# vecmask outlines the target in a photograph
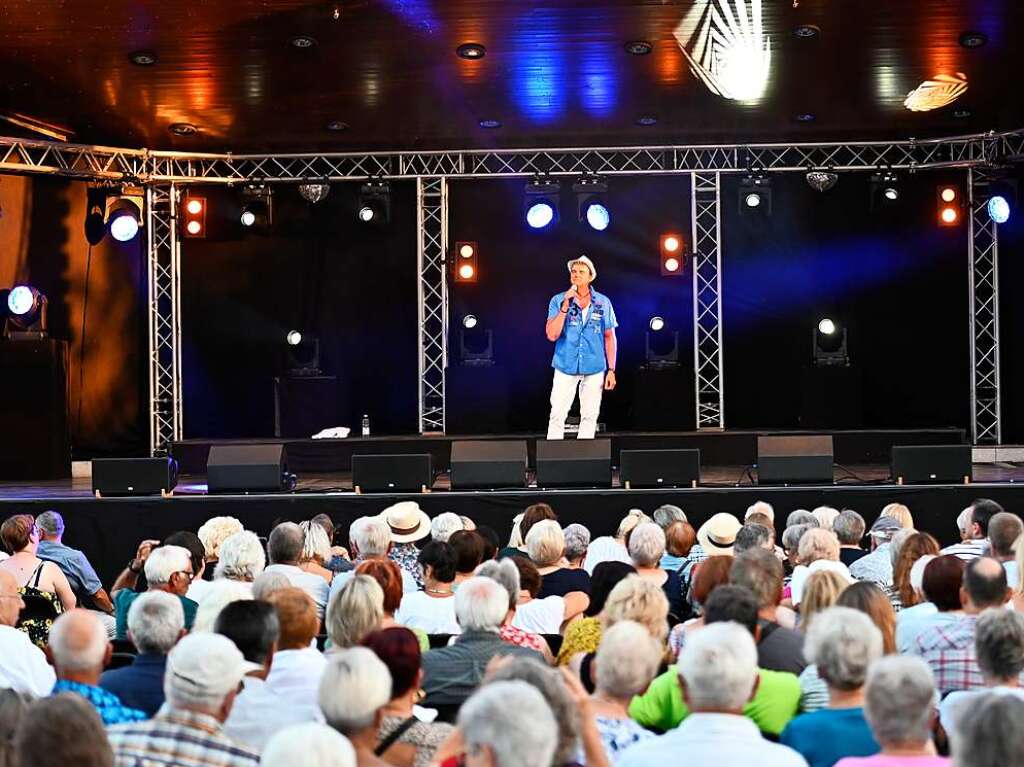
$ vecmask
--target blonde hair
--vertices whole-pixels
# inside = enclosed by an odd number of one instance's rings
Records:
[[[206,560],[213,560],[218,558],[221,544],[229,537],[244,530],[242,523],[237,518],[226,516],[210,518],[198,529],[197,535],[204,547]]]
[[[880,515],[882,517],[888,517],[897,521],[903,529],[914,529],[914,524],[912,514],[906,505],[898,503],[890,503],[883,508]]]
[[[801,617],[800,628],[805,632],[809,629],[814,615],[834,605],[842,592],[846,589],[849,583],[844,576],[833,570],[823,570],[811,574],[805,583],[799,608]]]
[[[303,521],[299,526],[303,534],[303,547],[300,556],[300,562],[316,562],[322,566],[327,564],[331,558],[330,541],[324,528],[320,524],[309,521]]]
[[[609,594],[600,616],[601,622],[605,631],[623,620],[631,620],[643,625],[652,636],[661,642],[665,641],[668,631],[667,619],[669,608],[668,600],[662,588],[651,581],[633,573],[616,584]]]
[[[326,630],[333,647],[340,648],[352,647],[358,644],[365,636],[379,627],[384,616],[384,595],[383,590],[377,580],[368,575],[354,575],[331,599],[326,612]]]
[[[840,551],[840,546],[838,538],[833,531],[818,527],[807,530],[800,538],[798,546],[798,556],[801,564],[808,565],[818,560],[839,561]]]
[[[834,508],[825,506],[821,506],[816,508],[811,512],[821,527],[828,530],[832,530],[835,519],[838,517],[840,512]]]
[[[636,526],[642,522],[651,522],[653,520],[641,510],[633,508],[627,514],[621,521],[615,534],[616,539],[624,539]]]
[[[542,520],[531,527],[526,538],[526,546],[529,556],[538,567],[550,566],[558,562],[563,555],[565,547],[564,532],[556,520]]]

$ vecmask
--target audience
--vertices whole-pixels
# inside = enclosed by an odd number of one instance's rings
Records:
[[[210,518],[198,529],[197,536],[204,549],[204,564],[203,571],[208,579],[214,571],[219,561],[220,549],[223,542],[232,536],[245,530],[242,523],[234,517],[223,516]],[[191,585],[187,596],[197,602],[202,602],[209,581],[197,577]]]
[[[864,687],[868,668],[883,655],[882,635],[865,614],[847,607],[831,607],[819,614],[808,634],[805,650],[809,661],[815,665],[817,672],[827,685],[829,699],[827,708],[795,717],[782,733],[779,741],[801,753],[811,767],[830,767],[841,758],[849,756],[869,756],[878,752],[879,748],[864,717]]]
[[[909,508],[905,505],[901,503],[890,503],[885,506],[880,513],[880,517],[886,518],[890,518],[896,521],[901,529],[914,529],[914,523],[912,515]]]
[[[922,597],[915,591],[911,583],[911,570],[915,562],[925,556],[936,556],[939,552],[939,545],[935,538],[927,533],[905,531],[909,535],[898,545],[894,539],[891,549],[894,553],[893,570],[893,585],[887,592],[895,611],[900,612],[904,609],[912,607],[922,601]]]
[[[449,512],[444,512],[431,520],[431,538],[435,542],[447,543],[452,533],[465,529],[464,522],[460,516]]]
[[[514,560],[519,558],[511,557],[499,561],[493,560],[484,563],[475,571],[478,576],[490,578],[501,585],[507,592],[509,600],[508,611],[499,631],[502,640],[508,643],[536,651],[545,657],[545,660],[554,660],[548,644],[538,633],[527,631],[513,625],[518,605],[518,601],[521,591],[519,568]]]
[[[1018,540],[1024,532],[1024,524],[1016,514],[1005,512],[999,512],[992,516],[989,522],[988,529],[991,551],[991,556],[1001,562],[1007,574],[1007,582],[1013,590],[1019,590],[1020,576],[1016,560],[1016,545]]]
[[[193,632],[212,631],[218,615],[224,607],[236,601],[252,599],[252,589],[246,584],[236,581],[225,579],[220,579],[209,583],[208,587],[204,591],[203,600],[199,606],[192,629]]]
[[[390,532],[391,547],[387,556],[407,575],[412,577],[417,589],[423,588],[422,571],[418,561],[419,551],[416,542],[431,536],[431,520],[415,501],[402,501],[386,508],[380,515],[380,519],[387,525]]]
[[[326,664],[326,659],[313,645],[319,626],[316,607],[307,592],[295,587],[289,587],[274,591],[266,599],[275,608],[279,625],[279,638],[270,671],[266,678],[267,685],[290,705],[314,706],[317,699],[318,682]]]
[[[965,539],[959,543],[944,548],[940,553],[954,555],[967,561],[989,554],[988,528],[991,518],[1004,511],[1001,505],[991,499],[976,499],[970,504]]]
[[[782,595],[784,573],[782,564],[773,552],[760,548],[747,550],[733,559],[729,579],[731,584],[746,588],[757,597],[759,604],[758,613],[760,628],[760,639],[758,643],[758,665],[762,668],[799,674],[807,665],[803,653],[804,638],[803,634],[781,624],[779,620],[780,603]]]
[[[954,747],[952,764],[956,767],[1000,767],[1024,763],[1024,702],[1013,696],[990,694],[983,696],[963,713]]]
[[[563,596],[553,595],[541,599],[537,598],[541,585],[541,576],[535,564],[525,557],[516,556],[508,558],[516,567],[519,575],[520,589],[515,612],[510,626],[529,632],[540,634],[559,634],[563,625],[579,616],[593,604],[591,598],[585,592],[570,592]],[[595,570],[592,580],[592,590],[599,581],[599,573],[604,572],[603,568],[612,568],[621,563],[601,563]],[[607,597],[607,592],[603,592],[603,596]]]
[[[214,570],[214,580],[223,579],[233,581],[247,587],[251,596],[254,581],[263,573],[266,565],[266,556],[258,537],[250,531],[241,531],[230,536],[221,542],[218,551],[218,560]]]
[[[816,508],[811,512],[817,521],[820,527],[826,530],[832,531],[834,522],[839,515],[839,510],[831,507],[821,506]]]
[[[292,586],[300,589],[307,593],[315,605],[317,616],[323,619],[329,599],[329,585],[323,577],[306,572],[300,568],[304,544],[304,535],[299,525],[291,522],[285,522],[278,525],[272,530],[268,539],[267,550],[269,563],[264,572],[282,574],[288,579]]]
[[[18,692],[38,697],[48,695],[53,686],[56,677],[42,650],[32,643],[27,633],[15,628],[19,614],[24,604],[14,576],[4,570],[0,570],[0,689],[12,689]]]
[[[149,717],[154,716],[164,702],[163,681],[168,653],[185,633],[184,614],[180,601],[173,595],[160,591],[150,591],[141,595],[132,603],[127,615],[128,637],[138,653],[129,666],[104,671],[98,685],[116,696],[124,706],[141,710]]]
[[[481,525],[476,528],[476,532],[483,538],[484,544],[484,553],[483,562],[498,558],[498,553],[501,546],[499,533],[493,528],[486,525]],[[587,531],[587,540],[589,543],[589,531]],[[581,562],[578,566],[582,566]]]
[[[840,561],[848,567],[868,553],[860,546],[866,530],[866,523],[861,515],[850,509],[843,509],[833,522],[832,528],[840,543]]]
[[[350,527],[349,535],[353,558],[353,563],[356,567],[363,562],[374,560],[385,560],[389,558],[389,553],[392,546],[392,532],[386,521],[379,517],[362,517],[355,520]],[[331,597],[344,586],[354,573],[351,571],[337,574],[331,584],[330,593]],[[404,593],[414,593],[418,589],[416,579],[403,568],[401,572]]]
[[[114,767],[115,756],[104,732],[104,724],[93,708],[78,695],[65,693],[33,702],[26,707],[14,737],[15,764],[20,767]]]
[[[890,542],[894,534],[903,528],[897,520],[883,514],[872,525],[868,534],[871,539],[871,553],[857,559],[850,567],[850,574],[854,579],[871,581],[883,588],[891,586],[893,582],[892,558],[890,552]]]
[[[231,640],[219,634],[204,632],[183,637],[168,654],[164,688],[166,701],[153,720],[110,726],[107,731],[118,767],[129,767],[142,764],[159,764],[180,767],[254,767],[259,761],[257,753],[231,739],[223,730],[223,724],[231,712],[240,682],[255,665],[247,662]]]
[[[384,593],[377,580],[368,575],[357,574],[347,580],[344,586],[333,594],[327,611],[326,622],[327,635],[332,648],[345,648],[357,645],[367,634],[380,628],[384,615]]]
[[[965,561],[954,555],[940,555],[927,562],[923,567],[922,573],[921,590],[926,601],[900,612],[897,619],[896,639],[898,651],[902,653],[917,653],[917,639],[926,631],[935,626],[946,626],[958,622],[963,615],[961,597],[961,591]]]
[[[734,542],[737,534],[742,525],[733,515],[726,513],[716,513],[701,526],[696,534],[698,543],[691,551],[688,559],[695,563],[712,556],[732,555]]]
[[[590,532],[584,525],[573,523],[563,529],[566,546],[564,555],[569,567],[576,569],[582,568],[590,542],[591,536]]]
[[[448,538],[448,543],[454,551],[456,556],[456,576],[453,585],[453,589],[457,589],[462,582],[472,577],[475,570],[481,563],[484,557],[485,541],[475,530],[460,530],[455,532]]]
[[[630,558],[626,546],[626,536],[641,522],[652,521],[641,509],[630,509],[626,516],[620,521],[614,536],[602,536],[591,541],[584,563],[584,569],[591,575],[599,564],[605,562],[615,562],[630,563]],[[527,552],[522,552],[525,557]]]
[[[531,527],[526,537],[526,547],[530,558],[537,566],[542,578],[542,584],[538,597],[543,598],[553,595],[562,596],[574,592],[590,592],[590,578],[587,571],[568,567],[564,558],[565,546],[565,539],[561,528],[555,520],[544,520]]]
[[[714,589],[729,582],[733,557],[726,555],[716,555],[706,558],[693,568],[692,585],[689,591],[689,599],[695,611],[700,611]],[[703,615],[698,616],[676,626],[671,630],[668,643],[673,657],[677,656],[690,633],[704,625]]]
[[[39,515],[36,519],[40,539],[36,552],[38,558],[56,564],[64,574],[76,598],[77,606],[98,612],[111,637],[114,631],[113,605],[96,572],[86,555],[81,551],[65,545],[63,539],[65,528],[64,519],[58,512],[51,510]]]
[[[193,563],[189,551],[183,547],[170,545],[153,548],[154,541],[144,541],[138,548],[136,556],[118,578],[113,587],[113,599],[116,611],[116,639],[127,639],[127,615],[132,604],[142,593],[133,590],[138,575],[144,568],[148,591],[162,591],[177,597],[182,607],[186,629],[191,629],[198,609],[198,604],[185,596],[193,576]]]
[[[384,560],[368,560],[363,562],[356,568],[355,573],[373,578],[381,587],[383,594],[383,615],[379,622],[380,629],[390,628],[400,625],[395,618],[403,599],[402,569],[391,559]],[[429,649],[429,639],[426,632],[418,628],[412,628],[423,650]]]
[[[95,614],[87,610],[76,608],[60,616],[54,623],[50,633],[47,654],[54,667],[57,679],[50,695],[56,695],[63,692],[70,692],[81,696],[94,707],[105,725],[139,721],[147,718],[147,714],[140,710],[126,706],[116,695],[99,686],[101,676],[110,659],[112,650],[104,625]]]
[[[378,742],[378,734],[385,715],[385,710],[391,698],[392,680],[388,668],[373,651],[365,647],[354,647],[341,650],[332,655],[319,683],[318,703],[327,724],[349,739],[355,751],[357,766],[362,767],[386,767],[388,763],[381,759],[375,752]]]
[[[774,543],[773,532],[766,526],[757,522],[746,522],[737,533],[734,545],[734,554],[736,555],[752,549],[760,548],[774,551]]]
[[[806,530],[799,541],[798,548],[799,564],[794,568],[790,584],[790,592],[793,605],[799,605],[803,597],[803,589],[807,578],[814,573],[830,569],[848,580],[851,580],[848,568],[840,561],[840,548],[838,539],[833,531],[820,527]]]
[[[303,547],[298,566],[304,572],[322,577],[329,585],[333,580],[335,573],[328,567],[332,558],[330,542],[326,530],[322,525],[308,521],[303,521],[299,526],[303,536]]]
[[[664,569],[670,571],[678,571],[685,566],[689,554],[696,542],[696,532],[690,522],[674,522],[665,529],[666,543],[666,552],[663,556],[660,565]]]
[[[661,527],[652,522],[639,524],[630,535],[628,549],[630,557],[638,575],[652,582],[663,590],[669,602],[669,612],[676,617],[676,623],[684,613],[685,607],[681,590],[681,583],[678,571],[666,571],[660,567],[660,562],[665,552],[666,540],[665,534]]]
[[[331,517],[325,513],[320,513],[313,517],[310,521],[321,526],[324,530],[330,543],[330,548],[331,556],[327,566],[332,573],[344,572],[353,569],[348,552],[343,547],[334,545],[336,531],[336,527]]]
[[[860,611],[867,615],[882,634],[883,644],[883,651],[886,655],[896,653],[895,640],[895,627],[896,615],[884,593],[875,584],[867,582],[857,582],[844,589],[836,601],[836,605],[852,608]]]
[[[0,767],[15,767],[17,763],[17,755],[14,750],[15,737],[27,709],[33,700],[33,696],[5,687],[0,687]],[[30,749],[36,744],[29,744]]]
[[[419,560],[423,574],[424,590],[405,593],[395,617],[399,624],[431,634],[456,634],[460,631],[455,612],[455,593],[453,585],[456,577],[457,557],[454,549],[450,544],[432,540],[420,551]]]
[[[332,728],[320,723],[310,722],[288,726],[270,738],[262,752],[260,760],[260,767],[356,767],[357,761],[356,754],[349,740]],[[296,744],[302,745],[296,749]]]
[[[423,678],[421,650],[417,638],[408,630],[400,626],[371,633],[362,639],[362,644],[372,650],[388,669],[391,680],[390,701],[385,705],[377,736],[379,741],[374,752],[393,764],[414,767],[427,767],[432,761],[437,750],[451,735],[454,727],[445,723],[420,720],[419,715],[423,715],[416,705]]]
[[[536,688],[523,681],[498,681],[486,685],[473,694],[459,710],[457,725],[463,749],[459,763],[469,767],[545,767],[552,764],[558,742],[558,729],[554,716],[544,698]],[[473,760],[466,759],[466,754],[473,754]]]

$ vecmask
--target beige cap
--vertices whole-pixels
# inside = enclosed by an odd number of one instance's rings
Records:
[[[430,534],[431,526],[431,520],[415,501],[403,501],[386,508],[378,517],[390,527],[392,543],[404,543],[416,541],[426,537]]]
[[[736,536],[742,525],[738,519],[731,514],[722,512],[714,515],[703,524],[698,531],[697,536],[698,541],[706,553],[710,555],[732,555]]]
[[[577,263],[583,263],[588,267],[591,273],[591,279],[596,281],[596,268],[591,260],[586,255],[582,255],[567,262],[567,268],[571,273],[572,266]]]

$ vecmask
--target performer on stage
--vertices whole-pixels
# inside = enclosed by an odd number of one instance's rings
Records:
[[[563,439],[566,418],[579,388],[581,420],[578,435],[578,439],[593,439],[595,435],[603,390],[613,390],[616,384],[615,369],[617,346],[615,330],[618,324],[610,299],[589,287],[596,277],[596,269],[589,257],[581,256],[567,262],[571,281],[570,290],[551,297],[546,325],[546,338],[556,344],[552,364],[554,372],[550,401],[551,407],[547,435],[548,440]]]

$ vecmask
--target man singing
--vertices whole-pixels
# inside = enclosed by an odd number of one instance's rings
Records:
[[[547,435],[548,440],[563,439],[566,419],[579,387],[581,420],[578,435],[578,439],[594,439],[603,389],[612,390],[616,386],[615,367],[617,347],[615,329],[618,325],[610,299],[589,287],[596,277],[596,269],[589,257],[581,256],[568,262],[571,281],[570,290],[551,297],[546,325],[546,337],[556,345],[552,362],[554,373],[550,399],[551,407]]]

